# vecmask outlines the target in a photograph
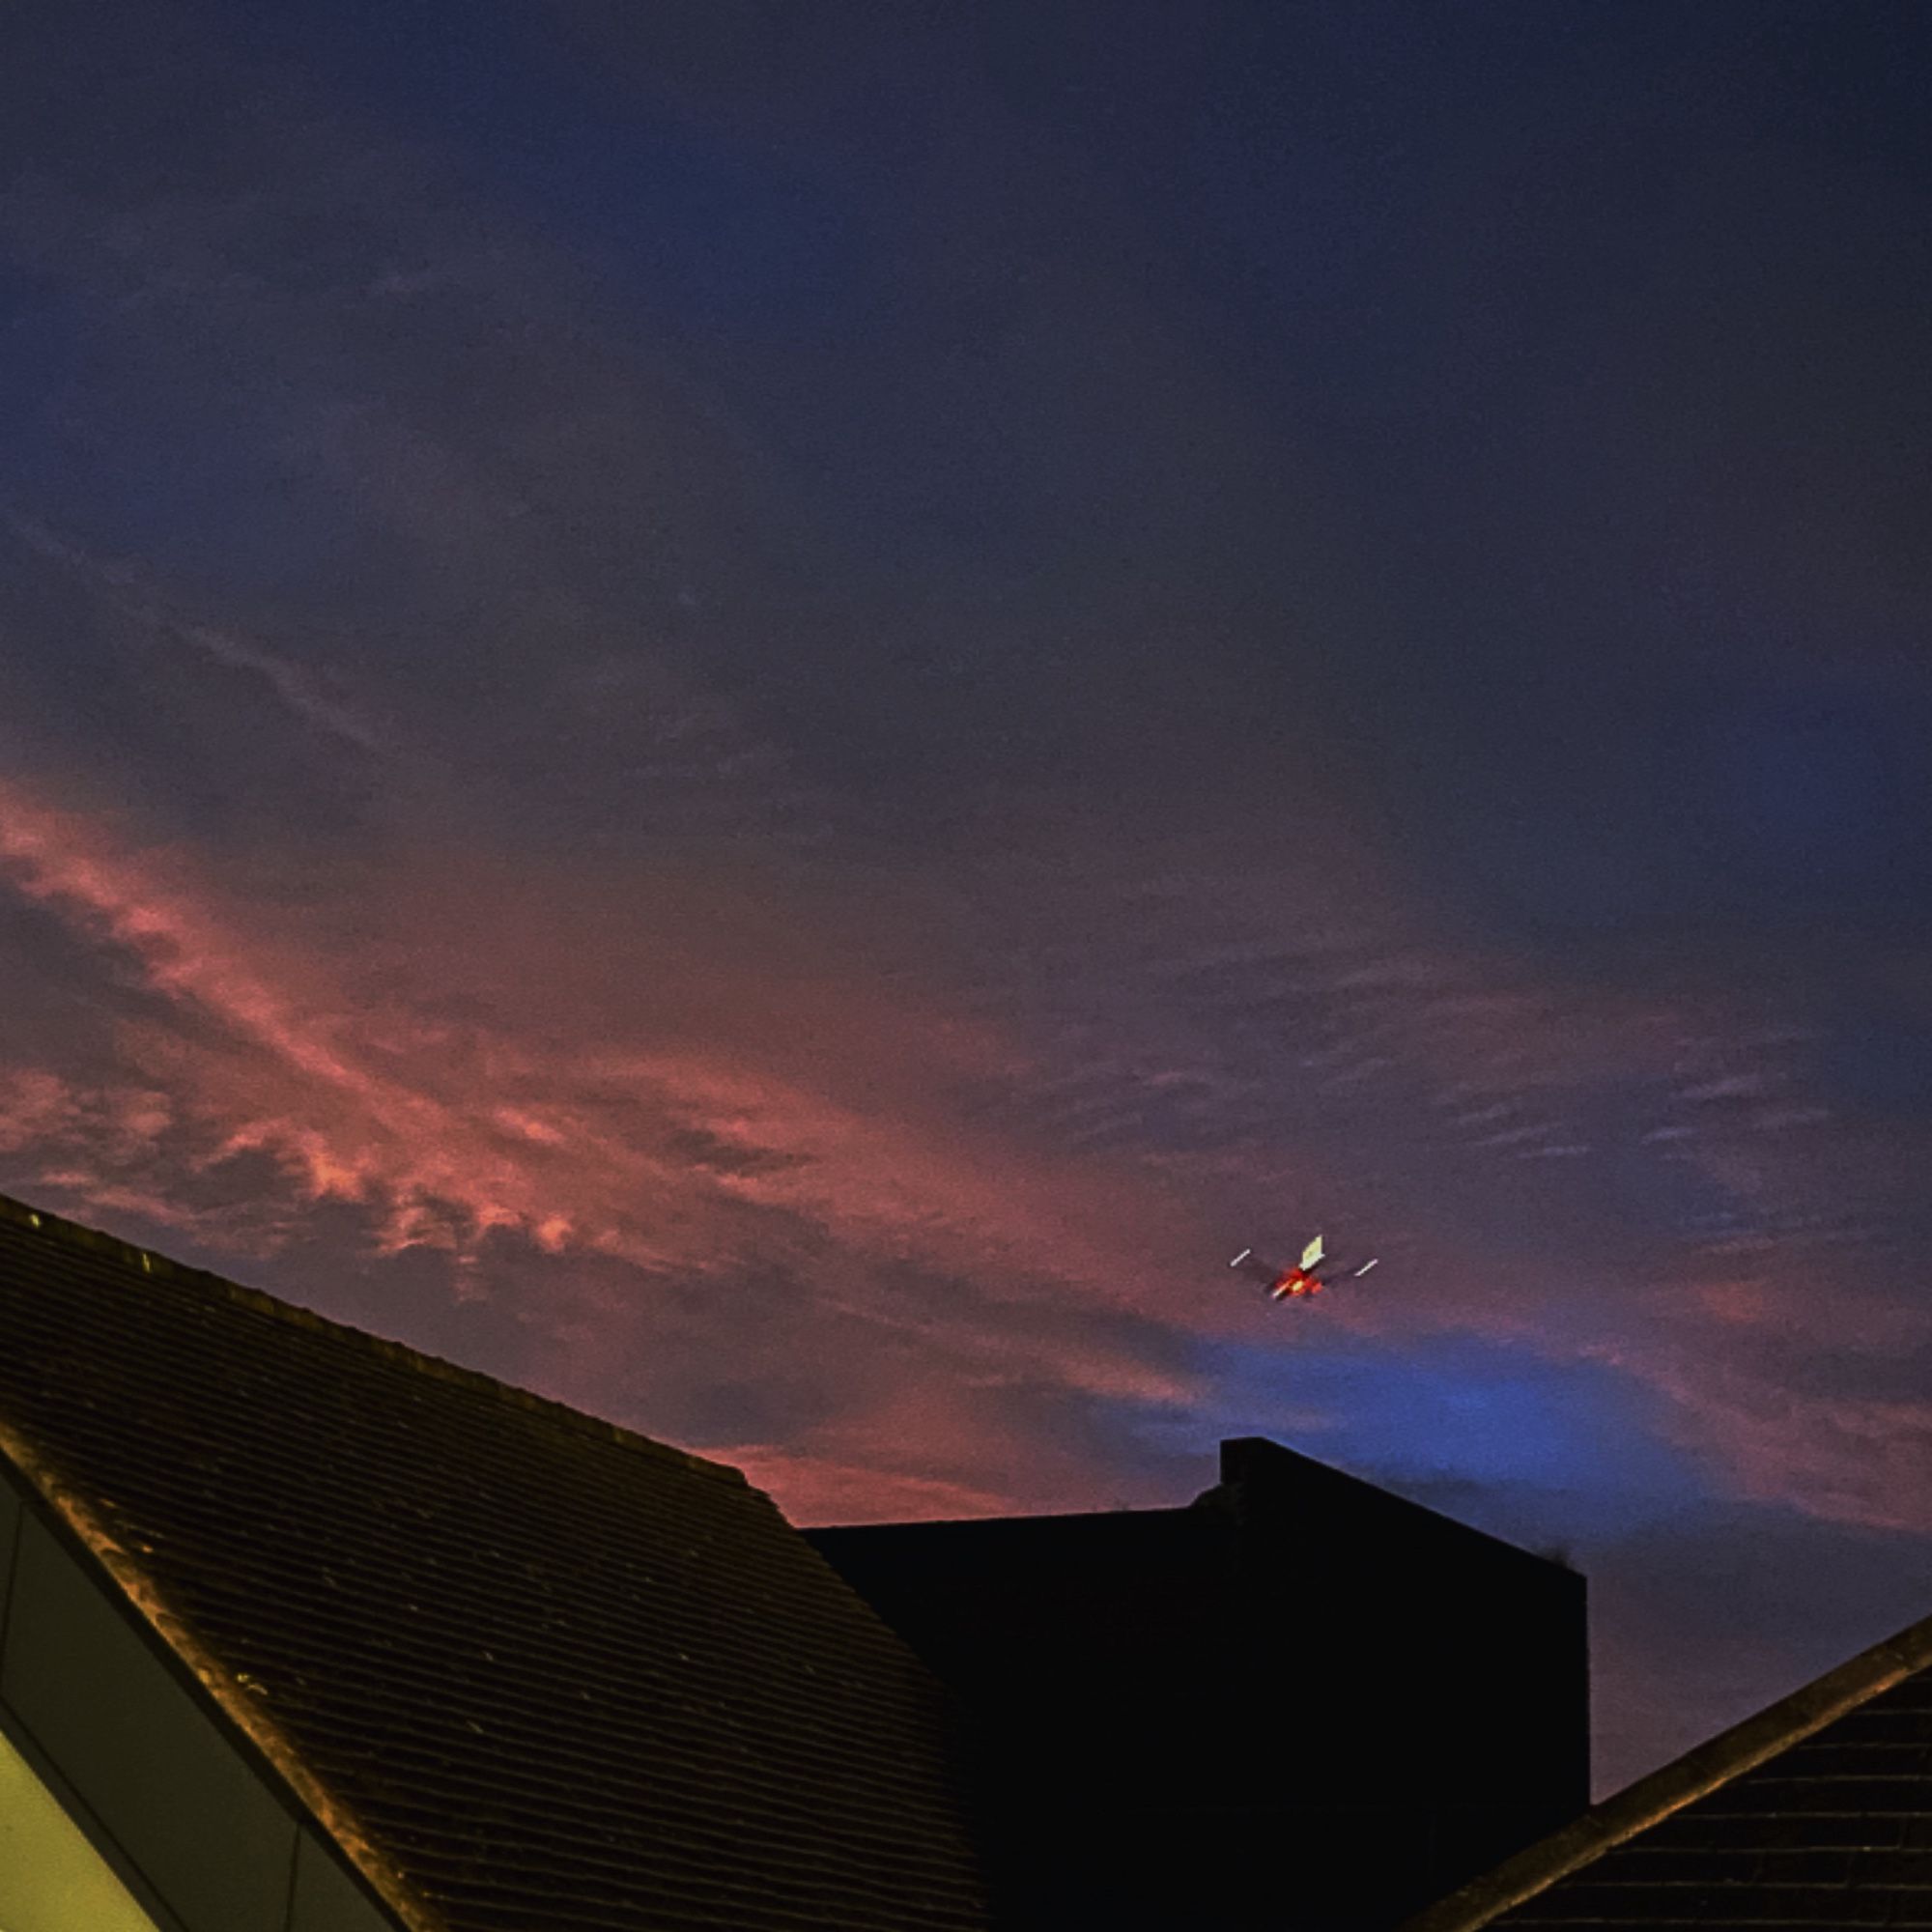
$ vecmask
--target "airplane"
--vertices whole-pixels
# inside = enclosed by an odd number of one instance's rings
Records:
[[[1252,1248],[1245,1249],[1229,1264],[1264,1284],[1271,1300],[1310,1297],[1339,1279],[1358,1279],[1379,1264],[1376,1257],[1355,1267],[1345,1267],[1327,1259],[1322,1236],[1318,1234],[1305,1246],[1298,1264],[1284,1268],[1260,1258]]]

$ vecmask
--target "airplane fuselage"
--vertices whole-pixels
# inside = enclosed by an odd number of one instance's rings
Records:
[[[1276,1277],[1268,1292],[1273,1299],[1295,1298],[1320,1293],[1324,1284],[1320,1278],[1297,1267],[1285,1270]]]

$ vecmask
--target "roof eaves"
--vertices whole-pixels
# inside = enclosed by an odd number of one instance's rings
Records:
[[[67,1529],[106,1573],[127,1602],[189,1673],[225,1719],[252,1745],[336,1847],[410,1932],[447,1932],[443,1922],[378,1848],[353,1815],[316,1776],[261,1704],[199,1639],[191,1626],[173,1611],[141,1564],[123,1547],[88,1499],[77,1492],[32,1446],[0,1418],[0,1458],[13,1465]]]
[[[1409,1919],[1398,1932],[1475,1932],[1612,1849],[1832,1723],[1932,1663],[1932,1615],[1861,1653],[1802,1689],[1644,1777]]]

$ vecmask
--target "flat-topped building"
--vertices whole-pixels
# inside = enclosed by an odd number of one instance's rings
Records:
[[[1243,1437],[1221,1445],[1221,1482],[1184,1508],[820,1529],[809,1538],[967,1705],[1024,1775],[1014,1802],[1035,1823],[1030,1886],[1076,1910],[1084,1888],[1098,1887],[1109,1924],[1383,1926],[1579,1813],[1588,1803],[1588,1697],[1584,1579],[1575,1573],[1266,1440]]]

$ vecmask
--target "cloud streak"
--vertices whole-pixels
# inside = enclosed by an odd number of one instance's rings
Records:
[[[262,682],[289,713],[334,739],[375,756],[384,751],[375,727],[327,694],[314,674],[300,665],[211,626],[168,614],[152,595],[143,591],[140,574],[134,566],[103,562],[32,519],[8,515],[0,523],[27,550],[60,565],[102,589],[111,605],[128,617],[223,667]]]

